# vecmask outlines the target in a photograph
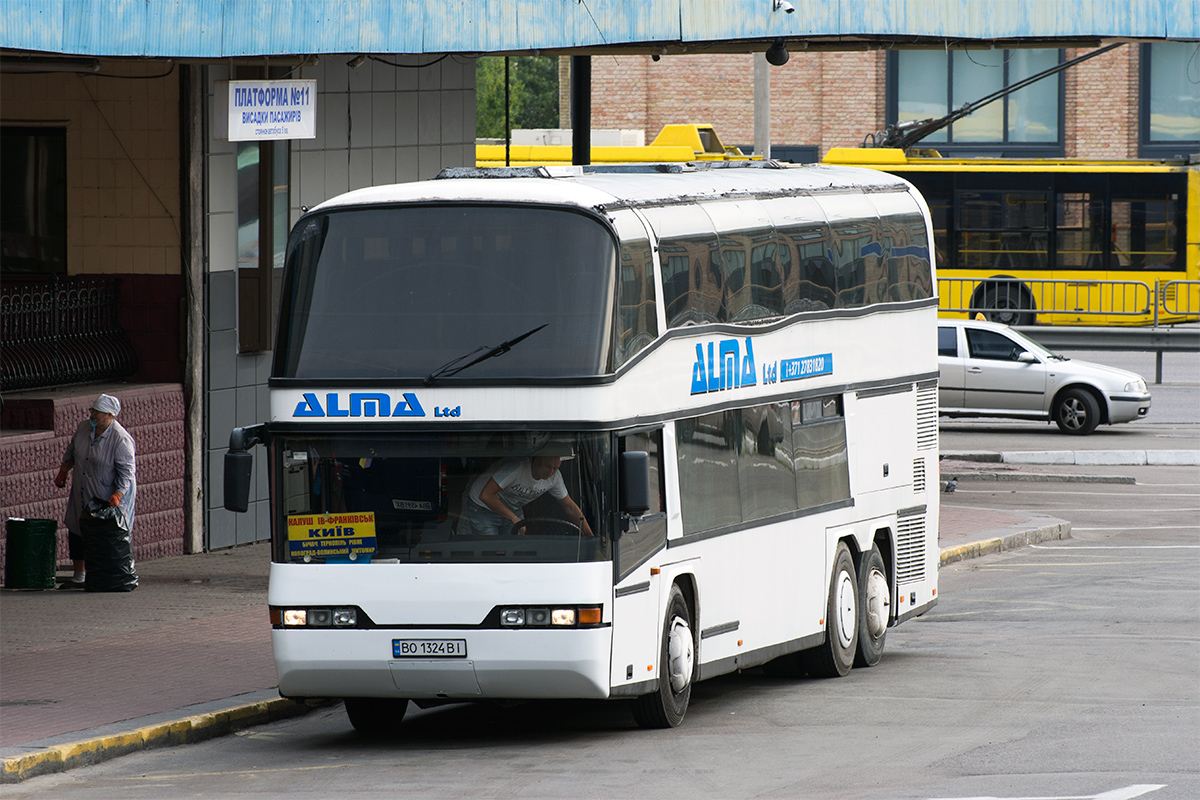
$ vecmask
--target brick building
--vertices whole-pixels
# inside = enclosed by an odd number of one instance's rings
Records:
[[[1037,103],[1050,124],[1029,125],[1030,132],[1015,138],[1001,130],[996,137],[977,130],[951,141],[929,139],[928,146],[969,155],[1022,155],[1092,159],[1166,157],[1200,151],[1200,95],[1187,70],[1196,71],[1196,42],[1167,42],[1150,44],[1126,44],[1081,63],[980,110],[977,115],[1014,120],[1024,91],[1025,106]],[[905,112],[907,106],[924,109],[920,103],[906,104],[906,88],[916,82],[927,87],[939,64],[910,66],[909,52],[954,64],[956,83],[939,113],[979,99],[1000,86],[1023,78],[1013,54],[1032,55],[1027,73],[1090,53],[1091,49],[1066,48],[1061,50],[795,51],[784,66],[770,68],[771,142],[775,157],[793,160],[817,159],[833,147],[855,146],[895,121],[926,116]],[[754,140],[754,60],[758,54],[701,54],[693,55],[618,55],[593,58],[592,128],[644,129],[649,142],[666,123],[710,122],[725,143],[749,148]],[[1163,119],[1164,136],[1156,136],[1155,121],[1171,108],[1184,112],[1182,122]],[[981,126],[970,118],[959,127]],[[560,103],[566,118],[570,103]],[[1160,65],[1151,77],[1151,64]]]

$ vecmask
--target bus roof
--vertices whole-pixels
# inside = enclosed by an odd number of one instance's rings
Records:
[[[1177,172],[1188,168],[1195,169],[1199,166],[1182,158],[1167,160],[1106,160],[1027,158],[960,158],[944,157],[935,150],[905,150],[894,148],[831,148],[822,161],[827,164],[862,166],[886,170],[936,171],[1021,172]]]
[[[607,165],[591,167],[469,168],[443,171],[439,179],[358,189],[331,199],[312,209],[322,211],[352,206],[452,202],[518,202],[575,206],[585,208],[656,205],[761,196],[904,190],[909,185],[903,180],[881,172],[850,167],[823,165],[790,166],[769,161],[743,165],[709,167],[703,164],[636,165]]]

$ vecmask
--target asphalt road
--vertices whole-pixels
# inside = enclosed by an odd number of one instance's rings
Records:
[[[698,684],[687,718],[678,730],[637,730],[627,709],[613,703],[539,703],[514,707],[458,706],[410,712],[394,740],[369,740],[353,731],[340,707],[192,746],[143,753],[6,788],[5,797],[111,798],[496,797],[758,797],[884,800],[943,798],[1134,798],[1190,800],[1200,796],[1200,481],[1200,467],[1089,467],[1083,473],[1136,478],[1136,484],[963,481],[944,503],[989,509],[1033,509],[1073,521],[1074,538],[951,565],[941,571],[941,602],[931,613],[890,631],[882,664],[835,680],[775,681],[756,669]]]

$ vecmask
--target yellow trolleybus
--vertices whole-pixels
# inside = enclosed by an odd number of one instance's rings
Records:
[[[826,163],[870,167],[896,174],[912,182],[927,200],[933,220],[942,316],[961,316],[981,312],[994,321],[1010,324],[1140,325],[1200,320],[1200,164],[1180,161],[1083,161],[1079,160],[943,158],[933,151],[880,148],[835,148],[823,159]]]

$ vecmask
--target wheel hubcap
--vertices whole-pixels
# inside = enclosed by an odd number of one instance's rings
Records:
[[[672,690],[676,693],[682,692],[690,683],[693,670],[694,653],[692,637],[689,625],[680,617],[676,616],[672,619],[668,641],[668,673]]]
[[[1075,429],[1082,428],[1086,421],[1086,410],[1081,402],[1072,397],[1063,404],[1063,422],[1069,427]]]
[[[871,569],[867,579],[866,594],[866,619],[867,629],[872,639],[878,639],[885,633],[890,612],[890,592],[886,577],[879,569]]]
[[[850,575],[845,572],[839,573],[836,595],[836,629],[841,646],[846,649],[855,642],[856,611],[856,604],[855,589]]]

